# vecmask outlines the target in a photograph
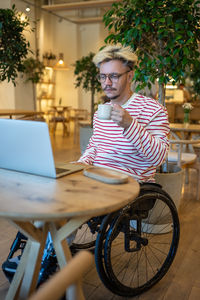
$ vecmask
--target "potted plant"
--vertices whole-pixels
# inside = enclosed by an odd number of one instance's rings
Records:
[[[51,52],[45,52],[43,55],[43,62],[45,66],[52,66],[54,61],[55,61],[56,57],[56,55]]]
[[[90,52],[87,56],[83,56],[81,59],[76,61],[74,65],[75,69],[74,70],[74,74],[76,78],[75,87],[81,87],[87,92],[88,90],[91,94],[91,122],[90,126],[80,126],[80,145],[81,153],[83,153],[93,132],[92,126],[93,122],[93,117],[95,109],[95,93],[101,91],[101,86],[98,80],[97,79],[98,69],[94,63],[93,62],[94,53]]]
[[[135,68],[134,80],[140,83],[137,88],[138,91],[148,85],[150,87],[158,78],[159,88],[159,101],[165,106],[165,88],[167,83],[171,80],[173,85],[174,84],[184,78],[188,69],[197,64],[200,56],[198,48],[198,43],[200,40],[200,7],[198,1],[182,0],[170,1],[172,0],[156,1],[134,0],[123,0],[113,4],[111,9],[107,11],[103,18],[105,25],[112,33],[108,35],[105,42],[120,43],[124,45],[129,45],[135,52],[138,58],[138,64]]]
[[[90,90],[91,96],[91,126],[92,128],[92,123],[94,112],[94,97],[96,92],[100,92],[101,90],[101,85],[99,81],[97,79],[98,69],[93,62],[94,53],[90,52],[87,56],[83,56],[81,59],[76,61],[74,65],[75,69],[74,70],[74,74],[76,78],[75,87],[82,87],[86,92]]]
[[[29,25],[28,17],[22,21],[20,18],[20,14],[18,14],[16,10],[14,4],[11,9],[0,9],[0,81],[8,80],[8,82],[11,81],[16,86],[16,79],[18,75],[18,72],[22,72],[24,70],[24,66],[23,61],[26,57],[29,51],[29,47],[30,45],[23,34],[24,29]]]
[[[136,54],[138,58],[138,63],[135,69],[134,79],[138,84],[136,91],[143,89],[146,86],[151,87],[151,84],[158,80],[159,88],[159,102],[165,106],[165,88],[167,83],[171,80],[174,85],[185,77],[187,70],[191,67],[199,60],[200,54],[198,48],[198,44],[200,37],[200,9],[198,1],[184,0],[178,0],[174,1],[168,0],[161,1],[129,0],[122,0],[122,1],[114,3],[104,16],[103,20],[110,33],[105,40],[106,43],[120,43],[126,46],[130,46]],[[159,183],[167,182],[164,187],[174,199],[180,200],[181,192],[183,171],[177,167],[172,165],[168,168],[168,173],[156,173],[156,181]],[[179,195],[174,195],[175,190],[179,191]],[[171,183],[176,181],[176,187]]]
[[[30,57],[23,61],[23,73],[25,74],[26,78],[25,82],[29,82],[28,81],[32,82],[33,92],[33,96],[34,110],[36,110],[36,93],[35,89],[36,89],[35,85],[40,82],[41,79],[44,73],[44,70],[45,66],[38,58]]]

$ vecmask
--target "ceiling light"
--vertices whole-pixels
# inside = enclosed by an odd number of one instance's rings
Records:
[[[69,68],[65,65],[64,61],[64,57],[63,53],[59,53],[59,58],[58,62],[54,65],[53,69],[58,70],[69,70]]]
[[[27,11],[25,12],[30,12],[31,8],[30,10],[30,6],[27,6],[25,10]]]

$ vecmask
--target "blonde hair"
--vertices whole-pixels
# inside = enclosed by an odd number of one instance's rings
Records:
[[[108,46],[107,46],[101,50],[94,56],[93,61],[98,68],[99,68],[101,63],[103,62],[107,62],[111,60],[119,60],[123,62],[123,64],[127,66],[132,70],[137,61],[137,56],[133,53],[131,48],[128,46],[129,47],[125,47],[117,45],[110,45]]]

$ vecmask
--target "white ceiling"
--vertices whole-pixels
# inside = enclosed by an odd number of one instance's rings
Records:
[[[53,0],[55,1],[49,0],[49,1],[45,1],[43,2],[47,4],[42,6],[42,7],[50,11],[70,10],[79,9],[98,8],[112,7],[110,6],[115,2],[120,1],[118,0],[75,0]]]
[[[43,2],[42,9],[43,9],[51,13],[55,14],[68,20],[74,23],[80,24],[89,23],[93,23],[102,22],[102,17],[106,11],[110,8],[113,3],[118,1],[120,0],[44,0]]]

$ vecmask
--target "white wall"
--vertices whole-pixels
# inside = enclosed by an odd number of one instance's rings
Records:
[[[17,83],[15,89],[14,87],[15,97],[15,108],[21,110],[21,109],[30,110],[34,110],[34,101],[33,90],[33,86],[31,82],[29,82],[25,83],[25,79],[21,77],[21,73],[17,79]]]
[[[56,70],[56,98],[57,102],[62,97],[62,103],[74,107],[78,107],[78,100],[77,96],[78,92],[74,85],[74,79],[73,72],[74,68],[73,65],[77,57],[77,48],[76,29],[76,25],[72,23],[65,21],[59,22],[58,17],[55,21],[54,34],[54,49],[57,54],[62,53],[64,54],[64,59],[65,63],[70,70],[64,71],[60,71]]]
[[[78,25],[77,31],[78,49],[78,56],[77,60],[83,56],[87,56],[90,52],[96,53],[104,44],[104,40],[106,36],[106,31],[101,23],[98,23],[94,24]],[[83,91],[80,87],[79,91],[78,98],[79,107],[85,108],[89,110],[90,110],[91,100],[91,94],[92,93]],[[95,101],[99,100],[98,99],[98,95],[95,96]]]
[[[19,73],[16,86],[14,89],[15,93],[15,108],[18,109],[22,109],[33,110],[34,108],[34,103],[33,88],[32,83],[28,82],[27,83],[25,82],[26,78],[21,75],[23,74]],[[30,25],[25,29],[23,33],[27,41],[29,41],[30,45],[30,50],[34,53],[33,55],[30,51],[27,57],[31,57],[34,56],[36,47],[35,42],[35,38],[36,34],[35,30],[33,33],[32,29],[35,28],[35,11],[33,7],[34,6],[30,6],[31,9],[30,12],[26,12],[25,10],[27,6],[28,5],[20,0],[12,0],[12,4],[15,4],[17,11],[22,13],[29,18],[29,21]],[[31,0],[30,2],[31,4],[35,1]]]
[[[51,51],[58,56],[60,52],[63,53],[65,62],[70,69],[67,71],[55,71],[56,83],[56,95],[55,100],[56,105],[61,97],[62,99],[62,104],[74,107],[86,108],[90,111],[91,96],[90,92],[85,92],[80,88],[75,88],[75,82],[74,69],[73,65],[77,59],[89,54],[89,52],[97,52],[104,43],[103,41],[106,36],[106,31],[101,23],[93,24],[77,25],[63,19],[62,22],[60,19],[45,12],[42,12],[42,17],[40,23],[40,48],[42,53]]]
[[[13,84],[11,83],[12,82],[8,83],[5,81],[1,82],[0,83],[0,109],[10,109],[15,108],[15,96]]]
[[[10,2],[12,1],[8,0],[1,0],[0,3],[0,8],[1,8],[5,9],[10,7]]]
[[[79,25],[69,22],[63,19],[62,22],[59,18],[39,9],[37,9],[35,13],[33,5],[31,8],[29,15],[32,27],[36,12],[36,19],[40,19],[37,25],[37,31],[33,32],[29,31],[24,32],[25,36],[30,42],[32,51],[35,51],[35,41],[37,41],[41,60],[44,52],[53,52],[58,58],[59,53],[63,53],[65,62],[69,67],[69,71],[55,71],[56,78],[55,93],[55,103],[57,104],[60,98],[62,98],[62,104],[74,107],[86,108],[90,111],[90,105],[91,97],[90,92],[85,93],[81,88],[75,88],[75,84],[74,69],[73,65],[77,59],[89,54],[89,52],[97,52],[104,43],[103,41],[107,34],[103,24],[99,23]],[[0,83],[0,104],[0,108],[16,108],[33,109],[33,104],[32,100],[33,98],[32,83],[26,84],[19,77],[17,86],[13,88],[12,84]],[[15,3],[17,10],[25,12],[27,4],[19,0],[1,0],[1,6],[7,4],[11,5]],[[69,13],[76,15],[77,11]]]

